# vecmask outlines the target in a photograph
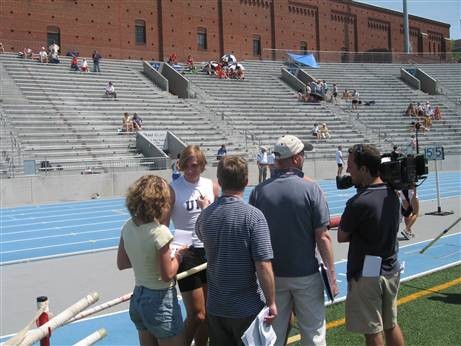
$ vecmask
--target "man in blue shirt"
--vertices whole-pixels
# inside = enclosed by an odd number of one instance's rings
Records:
[[[261,211],[243,202],[243,193],[248,181],[248,167],[245,160],[237,156],[225,156],[219,162],[217,172],[218,181],[222,188],[222,196],[202,211],[196,223],[196,235],[203,241],[207,258],[207,279],[208,285],[207,316],[211,346],[242,345],[241,337],[264,306],[269,307],[269,315],[264,319],[270,324],[277,314],[275,299],[274,279],[271,261],[273,257],[269,231],[265,218]]]
[[[325,196],[318,184],[305,178],[302,171],[305,145],[296,136],[286,135],[279,138],[274,147],[277,172],[275,176],[257,186],[250,195],[250,203],[262,211],[268,222],[274,254],[273,267],[275,276],[276,300],[279,315],[273,324],[277,337],[276,345],[283,345],[286,338],[286,333],[292,310],[295,311],[301,335],[301,345],[325,345],[325,316],[323,284],[319,271],[319,264],[315,254],[317,248],[327,268],[333,294],[337,295],[337,289],[332,246],[332,242],[327,228],[330,218]]]

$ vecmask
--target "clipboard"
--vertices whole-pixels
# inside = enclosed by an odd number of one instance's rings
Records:
[[[321,275],[324,287],[325,293],[326,293],[328,298],[331,302],[332,303],[334,302],[334,298],[331,287],[327,271],[327,269],[323,263],[320,263],[319,266],[319,271]]]

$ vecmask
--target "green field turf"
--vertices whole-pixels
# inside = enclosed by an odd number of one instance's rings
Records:
[[[399,292],[398,322],[404,334],[405,344],[413,346],[444,346],[461,345],[461,331],[461,264],[450,268],[402,283]],[[342,346],[365,344],[363,336],[346,331],[344,324],[337,323],[341,326],[327,328],[327,345]],[[327,307],[327,324],[344,319],[344,302]],[[299,332],[295,326],[289,336],[299,335]],[[289,345],[300,345],[300,342],[294,342]],[[443,284],[452,285],[446,288]],[[423,296],[417,297],[418,292]],[[402,298],[409,300],[402,302]]]

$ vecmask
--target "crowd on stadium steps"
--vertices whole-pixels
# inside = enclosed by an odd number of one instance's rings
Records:
[[[424,105],[420,103],[410,103],[404,113],[404,115],[409,117],[412,121],[409,129],[410,131],[421,130],[422,132],[426,132],[430,130],[432,126],[434,120],[437,121],[442,119],[442,114],[439,106],[433,107],[429,100]]]
[[[208,75],[217,77],[220,79],[245,79],[245,69],[243,65],[239,63],[233,54],[225,54],[219,62],[215,61],[210,61],[203,67],[202,72],[206,72]]]
[[[39,51],[35,52],[29,47],[24,48],[24,50],[18,53],[18,57],[26,59],[31,59],[39,61],[41,63],[50,63],[57,64],[61,63],[59,57],[60,49],[59,45],[54,42],[52,42],[47,50],[43,45]],[[74,49],[70,49],[66,54],[66,56],[71,57],[70,71],[74,71],[89,72],[89,67],[87,58],[82,58],[80,63],[79,58],[79,52]],[[95,49],[91,57],[93,62],[93,72],[100,72],[100,62],[102,58],[101,54],[97,51]],[[4,51],[2,44],[0,47],[0,52],[3,53]]]
[[[122,128],[117,132],[122,133],[126,133],[135,132],[143,130],[143,121],[141,117],[136,113],[133,114],[133,116],[130,116],[128,112],[123,113],[122,122]]]
[[[122,228],[116,263],[120,270],[130,268],[134,269],[135,285],[128,312],[138,332],[140,344],[179,345],[249,345],[285,345],[294,313],[300,332],[302,345],[326,345],[324,294],[327,286],[332,297],[338,294],[331,235],[328,229],[331,222],[325,195],[317,183],[303,174],[304,152],[313,148],[292,135],[284,135],[278,139],[269,153],[266,147],[261,147],[257,159],[260,170],[260,183],[252,191],[247,205],[242,198],[248,182],[248,164],[242,157],[228,154],[224,144],[218,151],[217,181],[202,177],[208,162],[199,146],[189,145],[178,156],[172,167],[174,175],[170,183],[158,176],[146,175],[138,179],[127,191],[126,205],[131,217]],[[387,344],[403,345],[403,336],[397,323],[396,310],[401,267],[397,257],[397,240],[402,206],[408,207],[416,197],[416,190],[403,199],[379,177],[380,153],[373,145],[358,144],[349,149],[347,168],[351,181],[357,188],[357,194],[349,200],[339,223],[338,242],[349,242],[347,276],[349,284],[346,301],[346,325],[348,330],[363,334],[368,345],[381,345],[385,337]],[[178,281],[187,316],[183,319],[176,292],[176,274],[206,264],[207,268]],[[340,145],[336,153],[337,174],[340,179],[345,163]],[[415,222],[410,217],[406,222],[406,231]],[[174,223],[176,229],[174,237],[167,226]],[[267,171],[272,164],[270,179]]]

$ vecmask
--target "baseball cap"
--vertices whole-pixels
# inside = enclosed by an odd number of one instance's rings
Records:
[[[283,159],[291,157],[299,153],[303,150],[309,151],[313,149],[312,145],[308,143],[303,143],[298,137],[291,135],[284,135],[277,140],[274,146],[274,153],[277,159]]]

